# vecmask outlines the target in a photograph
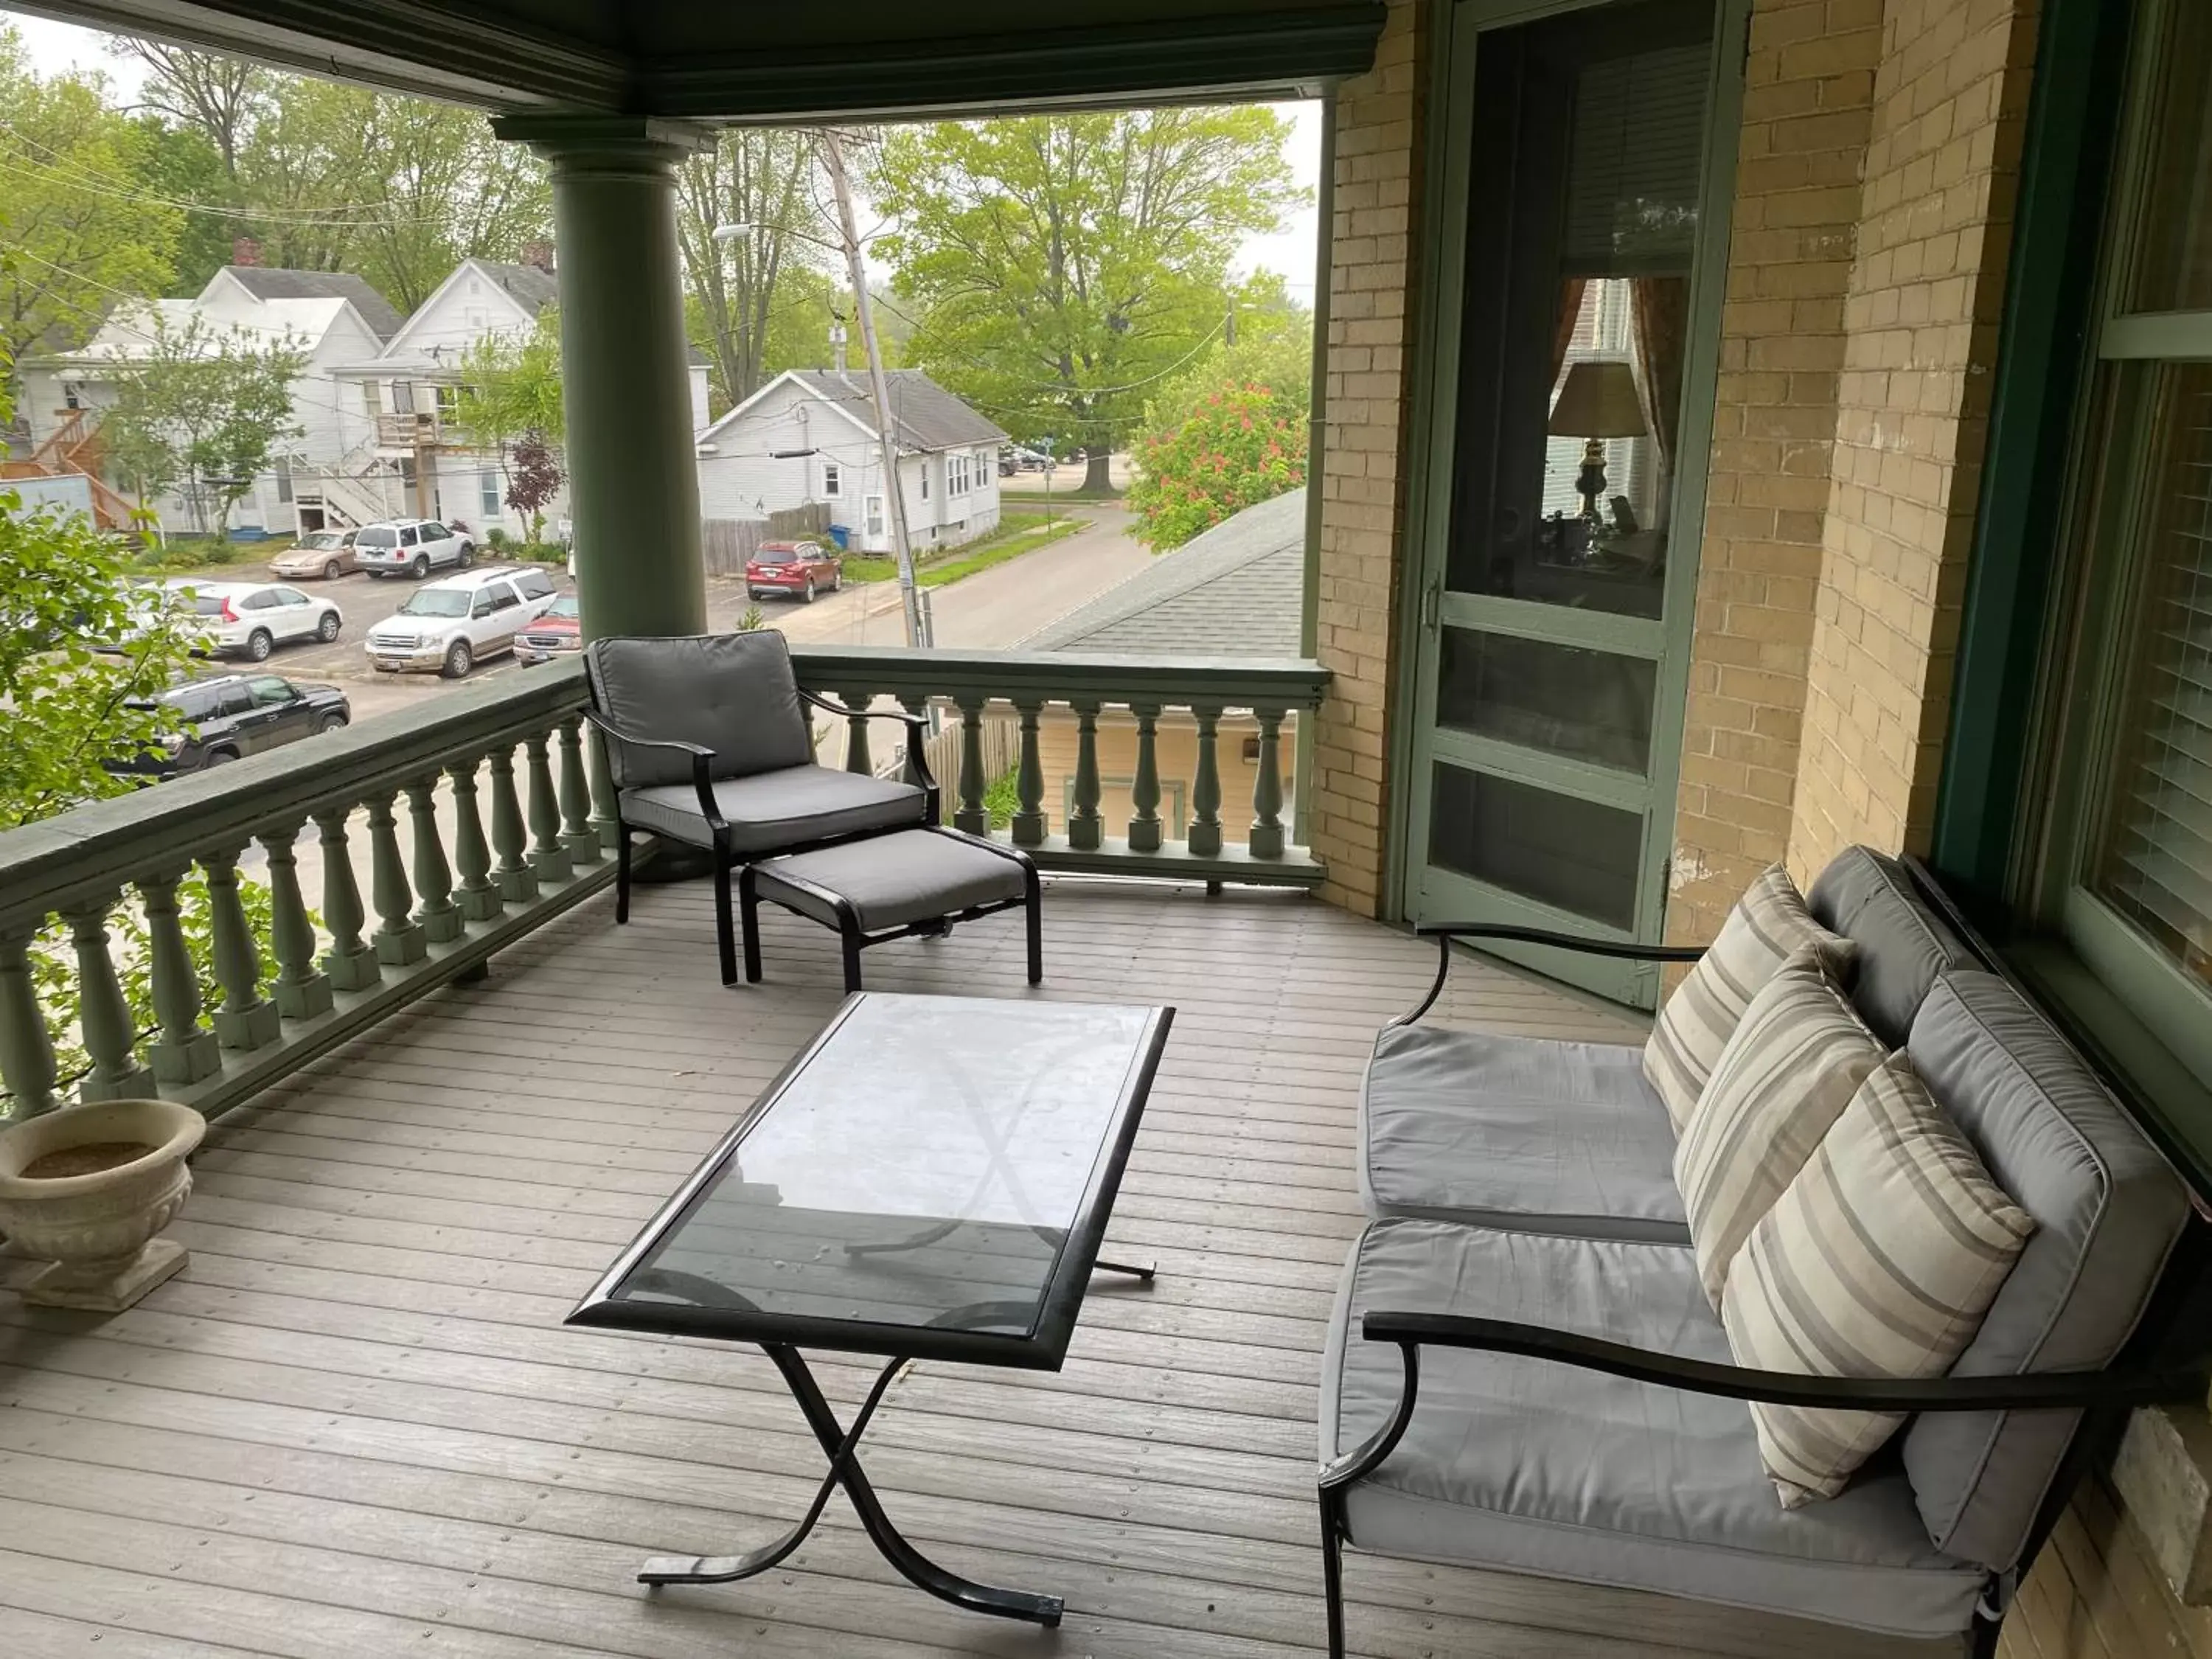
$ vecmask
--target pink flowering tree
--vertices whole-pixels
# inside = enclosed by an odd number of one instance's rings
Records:
[[[1137,536],[1157,550],[1170,550],[1243,509],[1298,487],[1306,481],[1307,426],[1270,386],[1252,380],[1233,380],[1197,398],[1176,425],[1146,435],[1138,445],[1139,477],[1127,493],[1127,503],[1138,517]]]

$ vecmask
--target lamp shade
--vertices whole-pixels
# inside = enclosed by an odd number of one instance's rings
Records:
[[[1644,437],[1648,432],[1630,362],[1622,359],[1576,361],[1569,368],[1566,378],[1551,412],[1547,430],[1552,436],[1589,438]]]

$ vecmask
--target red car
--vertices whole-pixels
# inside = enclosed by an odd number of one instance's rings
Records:
[[[578,597],[574,592],[560,594],[545,611],[525,625],[514,640],[514,654],[518,663],[526,666],[546,661],[556,656],[581,650]]]
[[[837,592],[842,586],[842,555],[836,548],[811,541],[763,543],[745,568],[748,596],[755,600],[771,594],[794,597],[811,604],[818,591]]]

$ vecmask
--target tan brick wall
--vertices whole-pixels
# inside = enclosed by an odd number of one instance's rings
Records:
[[[2035,0],[1889,0],[1849,295],[1837,440],[1794,809],[1790,861],[1802,880],[1841,846],[1859,840],[1888,849],[1924,850],[1930,827],[1948,714],[1953,658],[1979,479],[2035,29]]]
[[[1386,832],[1386,717],[1394,671],[1395,573],[1401,542],[1406,415],[1409,396],[1413,264],[1409,248],[1418,168],[1423,79],[1419,26],[1425,9],[1413,0],[1392,0],[1372,71],[1338,88],[1320,561],[1318,658],[1334,677],[1317,716],[1310,842],[1331,870],[1322,896],[1363,915],[1379,907]]]
[[[1882,0],[1758,0],[1752,15],[1704,532],[1667,922],[1671,939],[1707,941],[1751,878],[1786,853],[1838,415],[1838,380],[1844,359],[1844,307],[1882,35]]]

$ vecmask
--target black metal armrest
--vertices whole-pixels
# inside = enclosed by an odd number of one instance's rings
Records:
[[[1701,958],[1707,947],[1651,945],[1636,942],[1595,939],[1544,929],[1506,924],[1430,924],[1415,928],[1417,937],[1437,939],[1439,952],[1437,971],[1427,994],[1415,1008],[1388,1023],[1386,1029],[1411,1025],[1433,1007],[1447,981],[1450,960],[1450,945],[1455,939],[1480,939],[1539,945],[1616,958],[1690,963]]]
[[[935,823],[940,813],[939,786],[930,766],[927,753],[927,719],[904,710],[878,710],[870,707],[854,708],[800,687],[798,694],[804,702],[840,718],[897,719],[907,729],[907,762],[926,794],[927,823]]]
[[[702,813],[712,832],[726,832],[727,825],[720,814],[713,792],[710,765],[717,752],[708,746],[682,739],[647,738],[628,730],[609,716],[596,709],[585,709],[581,717],[613,741],[627,746],[682,752],[690,757],[692,781]]]
[[[1373,1436],[1322,1469],[1321,1486],[1327,1491],[1361,1479],[1387,1459],[1411,1422],[1418,1394],[1419,1350],[1427,1346],[1496,1352],[1551,1361],[1663,1387],[1749,1401],[1818,1409],[1909,1413],[2098,1408],[2202,1400],[2209,1380],[2201,1370],[2105,1371],[1911,1379],[1832,1377],[1754,1370],[1655,1352],[1540,1326],[1467,1316],[1378,1310],[1364,1316],[1361,1330],[1366,1340],[1394,1342],[1400,1349],[1405,1379],[1393,1416]]]

